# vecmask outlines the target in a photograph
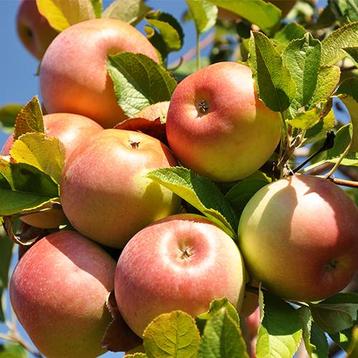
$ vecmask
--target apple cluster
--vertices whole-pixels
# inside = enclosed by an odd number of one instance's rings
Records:
[[[274,181],[261,189],[252,197],[242,213],[236,241],[207,218],[189,211],[178,196],[146,175],[152,170],[182,165],[216,182],[229,183],[244,179],[255,172],[269,160],[281,139],[281,119],[279,113],[271,111],[258,97],[250,67],[234,62],[220,62],[196,71],[178,84],[169,103],[145,109],[138,117],[155,118],[165,115],[167,144],[141,131],[113,128],[128,118],[116,101],[112,82],[106,71],[107,55],[122,52],[142,53],[159,64],[158,54],[147,38],[129,24],[113,19],[94,19],[75,24],[56,36],[44,54],[40,67],[41,93],[46,114],[43,118],[46,135],[59,138],[65,149],[65,163],[60,185],[61,207],[23,216],[21,220],[34,227],[53,228],[66,224],[68,229],[57,231],[38,240],[21,258],[15,269],[10,281],[10,298],[15,313],[36,346],[47,357],[90,358],[103,354],[102,339],[111,320],[106,304],[110,292],[114,291],[118,309],[130,330],[140,337],[153,319],[162,313],[181,310],[195,316],[208,310],[210,302],[216,298],[226,297],[242,313],[244,305],[245,285],[250,281],[261,282],[264,287],[283,298],[296,301],[317,301],[337,293],[349,283],[358,267],[358,209],[343,191],[328,180],[312,176],[294,175]],[[8,155],[14,139],[10,136],[1,154]],[[42,55],[42,48],[37,48],[34,53]]]

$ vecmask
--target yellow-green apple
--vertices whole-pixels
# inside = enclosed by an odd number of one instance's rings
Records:
[[[36,0],[21,0],[18,10],[16,22],[17,24],[17,32],[19,37],[23,44],[30,53],[38,59],[41,59],[44,53],[52,41],[57,36],[58,32],[50,26],[46,18],[40,14],[37,7]]]
[[[41,63],[40,72],[40,83],[44,106],[49,113],[58,112],[66,112],[82,114],[91,118],[107,128],[111,127],[126,118],[122,110],[117,103],[113,88],[113,84],[106,70],[107,55],[125,51],[143,54],[158,62],[158,54],[147,38],[132,26],[117,19],[102,18],[81,22],[66,29],[56,38],[46,52]]]
[[[239,226],[239,244],[249,272],[256,280],[260,281],[271,291],[284,298],[301,301],[316,301],[337,293],[349,283],[358,268],[358,209],[350,198],[337,186],[328,180],[313,176],[295,175],[269,184],[258,191],[251,199],[243,211]]]
[[[217,298],[227,297],[230,302],[238,308],[241,304],[245,282],[245,271],[240,253],[235,243],[228,235],[205,218],[191,214],[178,214],[156,222],[137,233],[128,243],[122,252],[117,265],[115,276],[115,296],[120,313],[131,329],[138,335],[142,335],[147,325],[158,315],[175,310],[181,310],[195,316],[208,310],[210,302]]]
[[[10,297],[12,306],[19,320],[40,352],[50,358],[85,358],[96,357],[104,352],[101,342],[111,318],[106,306],[106,300],[109,293],[113,288],[116,263],[106,252],[95,243],[72,231],[60,231],[43,238],[27,251],[18,263],[10,280]]]
[[[269,159],[279,142],[281,127],[279,114],[270,110],[256,95],[251,70],[247,66],[233,62],[221,62],[209,66],[198,71],[184,79],[175,89],[170,102],[166,125],[166,131],[169,144],[178,160],[183,164],[199,173],[217,181],[232,181],[244,178],[253,173]]]
[[[49,136],[57,137],[62,143],[65,149],[65,162],[72,155],[75,150],[85,144],[87,144],[90,139],[103,130],[103,129],[99,124],[88,118],[80,115],[65,113],[46,114],[43,118],[45,133]],[[66,219],[61,208],[57,208],[53,207],[53,208],[22,216],[20,220],[32,226],[42,228],[55,228],[64,223]],[[13,136],[10,135],[4,145],[1,152],[2,155],[9,155],[13,142]]]
[[[118,248],[123,247],[134,234],[152,222],[170,215],[178,211],[180,200],[170,191],[145,176],[152,169],[174,166],[176,162],[168,148],[158,140],[142,133],[138,132],[116,129],[105,129],[94,140],[70,158],[65,166],[60,189],[60,198],[64,212],[74,228],[86,236],[105,245]]]

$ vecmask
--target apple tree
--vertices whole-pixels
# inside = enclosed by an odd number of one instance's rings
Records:
[[[0,108],[0,123],[10,134],[0,155],[0,320],[0,357],[96,357],[107,352],[125,352],[125,358],[166,357],[281,357],[333,357],[344,352],[348,358],[358,357],[358,51],[358,2],[354,0],[251,0],[184,0],[182,15],[161,11],[160,2],[140,0],[24,0],[19,3],[17,26],[19,38],[32,55],[39,59],[38,77],[40,90],[25,104],[10,104]],[[195,38],[195,47],[183,54],[183,44]],[[17,318],[36,348],[22,337]],[[187,22],[192,24],[192,31],[185,31]]]

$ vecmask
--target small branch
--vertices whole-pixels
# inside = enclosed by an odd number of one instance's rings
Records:
[[[295,173],[299,171],[301,169],[316,156],[322,152],[332,148],[334,144],[335,134],[335,133],[331,131],[332,132],[328,132],[324,143],[321,148],[320,148],[315,152],[311,155],[299,165],[294,169],[293,168],[293,173]],[[334,171],[332,171],[331,175]],[[338,165],[340,163],[339,161]]]
[[[12,333],[11,335],[7,335],[0,333],[0,339],[11,342],[14,342],[18,344],[35,357],[38,358],[43,358],[41,354],[39,352],[35,351],[16,333]]]
[[[199,42],[200,44],[200,50],[202,50],[207,47],[211,45],[213,42],[215,37],[215,33],[213,32],[211,32]],[[190,49],[181,57],[182,64],[183,63],[187,62],[193,59],[196,55],[197,50],[196,47],[194,47]],[[171,64],[170,63],[169,67],[176,67],[176,64]],[[176,63],[178,61],[174,62]]]
[[[329,177],[325,179],[327,179],[338,185],[340,185],[354,188],[358,188],[358,181],[346,180],[347,179],[333,178]]]
[[[330,170],[325,176],[328,179],[339,167],[341,163],[350,150],[351,144],[349,144],[338,160]]]

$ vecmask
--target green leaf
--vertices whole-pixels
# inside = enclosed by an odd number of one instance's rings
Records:
[[[24,163],[33,166],[54,179],[56,183],[60,184],[62,170],[64,165],[65,151],[64,147],[58,138],[53,137],[49,137],[42,133],[27,133],[18,138],[14,143],[10,151],[11,157],[18,163]]]
[[[258,171],[250,176],[240,181],[233,186],[225,195],[226,199],[228,199],[235,211],[237,216],[240,216],[244,208],[253,195],[260,189],[272,181],[263,173]]]
[[[337,90],[337,94],[341,94],[350,97],[356,102],[358,102],[358,77],[352,77],[354,78],[349,78],[345,80],[342,82]],[[350,103],[351,99],[346,105],[348,110],[350,111],[351,116],[356,113],[356,109],[354,105],[354,102]],[[343,103],[345,98],[345,97],[342,98]]]
[[[170,14],[158,11],[151,11],[146,15],[145,19],[150,25],[145,26],[145,30],[148,38],[151,42],[159,51],[163,59],[166,59],[169,53],[173,51],[178,51],[182,48],[184,35],[182,28],[179,22]]]
[[[39,101],[38,97],[33,97],[20,111],[17,116],[15,126],[14,135],[14,139],[16,139],[20,136],[26,133],[31,132],[38,132],[43,133],[44,131],[43,117],[42,112],[41,105]]]
[[[3,288],[7,288],[8,284],[8,275],[11,258],[12,253],[13,243],[6,235],[2,234],[0,236],[0,253],[1,257],[0,264],[0,287]]]
[[[26,164],[18,163],[12,163],[0,158],[0,216],[8,216],[28,212],[48,205],[52,202],[58,200],[58,185],[48,176],[37,169]]]
[[[330,33],[328,37],[322,42],[322,65],[334,65],[348,54],[342,49],[350,47],[358,47],[358,22],[353,22],[341,27],[334,31]]]
[[[358,78],[354,77],[355,78],[350,78],[342,82],[342,83],[337,91],[338,94],[342,94],[345,95],[341,97],[341,99],[345,105],[350,114],[350,118],[353,128],[352,139],[352,143],[350,149],[351,152],[358,152]]]
[[[345,330],[353,326],[355,320],[357,320],[358,308],[358,294],[350,293],[340,293],[316,304],[310,304],[310,307],[312,314],[314,320],[321,329],[332,334]]]
[[[299,312],[286,302],[275,296],[267,292],[263,293],[260,290],[260,308],[263,314],[263,317],[259,331],[256,349],[257,349],[256,354],[257,358],[265,358],[269,357],[274,358],[292,358],[297,350],[302,338],[302,325]]]
[[[106,8],[101,17],[109,18],[113,18],[121,20],[134,25],[141,21],[145,16],[151,9],[151,8],[147,6],[143,0],[115,0]]]
[[[287,121],[292,127],[306,130],[312,127],[318,123],[322,118],[322,114],[320,109],[318,108],[314,108],[310,110],[302,113],[298,112],[294,118]],[[331,116],[329,117],[334,120],[334,114],[333,110],[332,110],[328,112],[327,116]]]
[[[204,33],[210,29],[215,25],[217,17],[218,11],[218,7],[206,0],[200,0],[202,1],[194,0],[186,0],[187,5],[192,18],[193,18],[197,32],[200,34]]]
[[[181,311],[173,311],[173,312],[163,314],[154,319],[146,328],[143,335],[143,343],[146,353],[149,358],[165,358],[169,357],[184,358],[196,357],[200,339],[200,336],[194,320],[190,315]]]
[[[334,334],[329,334],[329,336],[337,345],[343,349],[343,350],[348,351],[349,349],[353,344],[353,332],[356,327],[358,327],[358,321],[355,321],[355,326],[345,330],[339,332]]]
[[[92,4],[96,18],[101,18],[102,16],[103,4],[102,0],[90,0]]]
[[[348,47],[343,49],[350,57],[354,62],[356,67],[358,67],[358,48],[357,46],[355,47]]]
[[[335,6],[335,9],[337,9],[341,17],[343,18],[343,22],[349,22],[358,21],[358,4],[357,0],[334,0],[336,1],[332,2],[332,6]]]
[[[347,358],[356,358],[358,355],[358,326],[356,326],[353,330],[352,334],[352,338],[350,346],[348,348],[347,353]]]
[[[201,343],[200,344],[198,358],[225,358],[240,357],[244,358],[249,356],[247,352],[246,344],[244,340],[241,332],[238,314],[234,306],[229,303],[227,299],[221,299],[211,303],[210,308],[208,312],[199,316],[198,318],[206,321]]]
[[[0,108],[0,122],[2,126],[4,129],[8,129],[12,131],[15,124],[15,121],[18,114],[22,108],[23,106],[19,104],[8,104]]]
[[[303,334],[303,338],[306,350],[310,358],[324,358],[328,357],[329,347],[327,339],[324,332],[313,322],[310,310],[307,306],[302,306],[298,311],[302,322]]]
[[[332,95],[336,88],[339,82],[340,78],[340,68],[337,66],[329,66],[327,67],[321,67],[318,73],[317,82],[315,90],[308,104],[308,108],[313,108],[315,105],[328,100],[328,98]]]
[[[339,159],[342,154],[346,151],[347,147],[351,145],[353,129],[351,124],[350,123],[340,128],[337,132],[335,139],[333,148],[323,152],[315,157],[312,164],[304,168],[304,172],[307,172],[316,167],[326,162],[336,163]],[[358,157],[357,153],[348,153],[341,163],[341,165],[355,166],[358,165]]]
[[[125,114],[131,117],[136,115],[142,109],[147,106],[158,102],[170,100],[173,91],[176,85],[176,82],[169,72],[163,67],[144,55],[124,52],[114,56],[109,56],[109,60],[107,63],[107,70],[113,82],[118,104],[121,106]]]
[[[281,57],[277,50],[276,50],[272,41],[263,34],[258,32],[254,32],[250,41],[249,52],[250,54],[249,63],[257,83],[260,97],[271,110],[281,112],[288,108],[295,95],[295,84],[287,68],[283,65]]]
[[[306,31],[303,26],[300,25],[294,22],[288,24],[283,27],[280,31],[276,32],[273,38],[278,44],[279,48],[282,50],[287,47],[288,44],[293,40],[297,39],[301,39],[306,33]]]
[[[126,358],[147,358],[148,356],[144,353],[138,352],[140,353],[127,354],[123,357]]]
[[[11,259],[12,255],[13,243],[5,234],[4,235],[1,228],[0,231],[0,321],[5,322],[5,317],[4,310],[2,305],[3,299],[2,295],[4,291],[8,285],[8,276]]]
[[[297,109],[308,104],[314,93],[317,85],[318,72],[320,67],[321,47],[319,40],[314,39],[310,33],[308,33],[302,38],[291,41],[282,55],[283,63],[288,69],[295,83],[296,91],[294,99],[298,105]]]
[[[154,170],[148,173],[147,177],[159,183],[173,192],[182,198],[202,213],[232,237],[234,237],[238,222],[237,218],[232,208],[216,185],[208,178],[201,176],[189,169],[182,167],[173,167]]]
[[[275,6],[263,0],[237,0],[233,1],[221,0],[207,0],[219,7],[223,8],[232,12],[236,14],[254,24],[258,25],[262,30],[266,32],[270,32],[273,28],[277,26],[280,21],[281,17],[281,11]]]
[[[4,344],[0,344],[0,358],[27,358],[28,356],[27,351],[20,344],[14,343],[6,343]]]
[[[58,31],[62,31],[72,25],[86,20],[93,19],[96,17],[95,9],[92,3],[92,0],[70,0],[72,1],[64,0],[36,0],[39,11],[48,21],[51,26]]]

